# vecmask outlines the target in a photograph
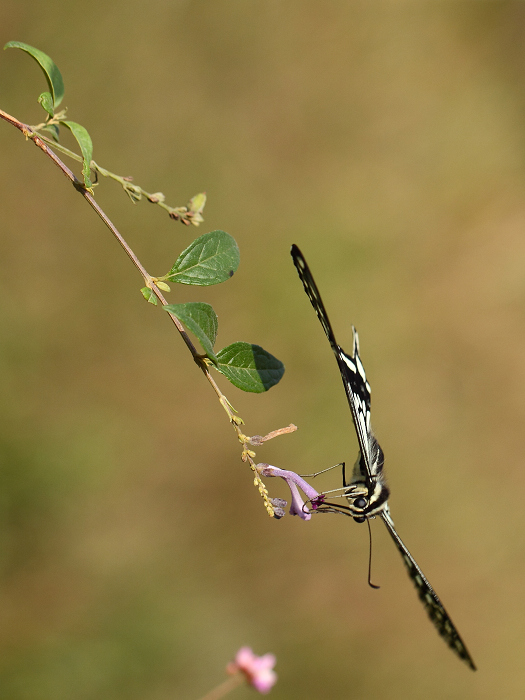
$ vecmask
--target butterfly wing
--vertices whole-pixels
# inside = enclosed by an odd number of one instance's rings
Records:
[[[423,604],[430,619],[446,642],[457,655],[468,664],[473,671],[477,669],[467,649],[456,628],[437,595],[420,568],[397,533],[387,510],[386,509],[380,514],[403,559],[409,575],[415,586],[419,597]]]
[[[318,289],[308,266],[298,246],[292,245],[291,254],[306,293],[319,319],[336,357],[350,407],[368,479],[372,481],[374,469],[373,464],[373,437],[370,424],[370,386],[366,378],[364,368],[359,355],[359,344],[357,332],[353,326],[353,356],[348,355],[338,344]]]

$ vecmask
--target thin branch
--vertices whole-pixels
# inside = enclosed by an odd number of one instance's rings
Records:
[[[85,188],[83,184],[68,167],[34,131],[31,127],[21,122],[14,117],[0,110],[0,117],[17,128],[49,157],[90,205],[112,233],[142,276],[146,284],[152,291],[163,306],[168,303],[154,281],[116,227],[100,207],[91,192]],[[196,364],[200,367],[220,399],[224,396],[211,376],[204,360],[195,348],[184,327],[174,314],[167,312],[179,332],[191,353]],[[233,415],[231,409],[224,408],[229,414]]]
[[[186,206],[172,207],[165,203],[163,194],[159,192],[153,193],[148,192],[138,185],[132,184],[133,178],[129,176],[121,176],[104,168],[93,160],[90,160],[90,169],[102,176],[114,180],[120,184],[133,203],[137,203],[143,197],[166,211],[172,219],[180,221],[186,225],[192,224],[197,227],[204,221],[202,215],[203,201],[199,205],[195,205],[195,198],[192,198]],[[78,162],[83,163],[83,157],[41,133],[41,129],[48,127],[53,124],[59,125],[64,116],[64,111],[55,115],[53,119],[35,126],[25,125],[45,143],[61,153]],[[201,193],[198,197],[205,202],[205,194]]]
[[[112,233],[142,276],[147,286],[163,306],[167,306],[167,301],[155,282],[155,278],[150,276],[126,241],[109,218],[99,206],[90,190],[86,189],[84,185],[38,134],[29,126],[1,110],[0,117],[17,128],[51,159],[89,204]],[[254,476],[254,481],[264,502],[266,510],[270,516],[274,515],[273,506],[269,498],[267,490],[256,467],[254,460],[255,452],[249,448],[255,444],[259,445],[266,440],[278,435],[295,430],[295,426],[275,431],[262,438],[257,435],[255,440],[244,434],[240,427],[244,422],[238,415],[209,372],[206,358],[197,352],[184,327],[176,316],[169,312],[169,316],[179,332],[192,355],[195,362],[209,381],[237,434],[239,440],[243,447],[242,460],[249,463]],[[78,160],[80,158],[73,154]]]

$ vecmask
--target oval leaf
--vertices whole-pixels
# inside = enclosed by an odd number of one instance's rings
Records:
[[[69,128],[79,145],[82,153],[83,161],[83,170],[82,168],[84,182],[86,189],[91,188],[92,184],[90,177],[90,165],[92,158],[93,147],[91,139],[86,129],[78,123],[66,120],[61,120],[60,123]]]
[[[42,131],[44,131],[50,134],[54,141],[58,143],[59,141],[59,128],[57,124],[48,124],[42,128]]]
[[[219,351],[216,355],[218,362],[216,369],[228,378],[230,382],[244,391],[258,393],[264,392],[279,382],[283,375],[285,370],[283,363],[258,345],[242,342],[236,342]]]
[[[233,237],[223,231],[218,230],[203,235],[196,239],[181,254],[168,274],[163,279],[184,284],[206,286],[222,283],[231,277],[237,269],[240,261],[240,256],[237,244]]]
[[[177,304],[167,305],[162,308],[175,315],[186,327],[190,331],[196,336],[208,357],[215,362],[217,362],[213,349],[218,329],[218,319],[213,309],[209,304],[201,302],[191,302],[183,304]]]
[[[164,291],[169,292],[172,290],[171,289],[167,283],[157,280],[156,282],[156,286],[161,290]]]
[[[60,71],[51,58],[41,51],[31,46],[21,42],[15,41],[10,41],[3,48],[18,48],[25,51],[35,59],[42,69],[45,75],[53,100],[53,104],[55,108],[61,103],[64,95],[64,83]]]
[[[48,92],[44,92],[38,97],[38,102],[48,114],[52,117],[54,116],[54,111],[53,100],[52,95]]]
[[[151,288],[147,287],[143,287],[140,291],[146,300],[150,303],[154,305],[157,305],[157,299]]]

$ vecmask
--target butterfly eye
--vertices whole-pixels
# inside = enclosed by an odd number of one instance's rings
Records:
[[[364,517],[355,517],[353,518],[356,523],[361,523],[365,522],[366,518]]]
[[[367,501],[362,497],[358,497],[354,502],[354,507],[358,509],[363,510],[367,505]]]

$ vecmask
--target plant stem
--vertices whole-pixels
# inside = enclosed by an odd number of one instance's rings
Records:
[[[241,673],[238,673],[227,679],[221,684],[213,689],[199,700],[219,700],[237,687],[242,684],[245,679]]]

